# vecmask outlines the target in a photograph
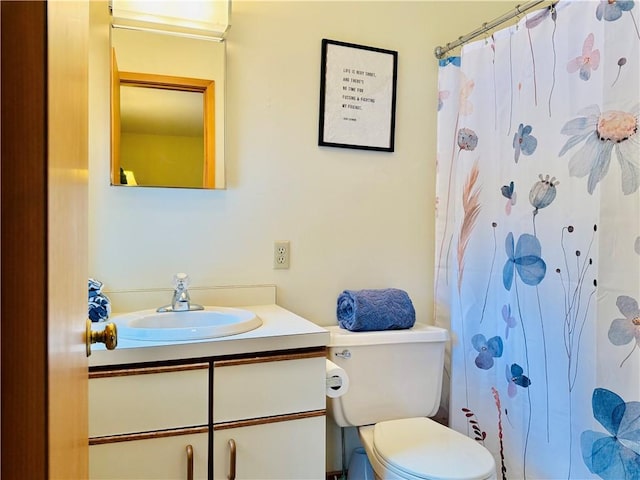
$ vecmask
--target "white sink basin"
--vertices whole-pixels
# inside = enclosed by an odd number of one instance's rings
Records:
[[[176,341],[195,340],[235,335],[255,329],[262,325],[262,320],[252,312],[242,309],[223,307],[205,307],[205,310],[177,312],[165,312],[159,313],[155,310],[145,310],[122,315],[113,318],[113,322],[117,324],[119,338],[146,341]]]

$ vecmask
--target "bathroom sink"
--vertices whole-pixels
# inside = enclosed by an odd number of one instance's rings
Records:
[[[155,310],[145,310],[122,315],[112,318],[116,324],[119,338],[146,341],[181,341],[214,338],[235,335],[255,329],[262,325],[262,320],[252,312],[242,309],[223,307],[205,307],[205,310],[176,312],[165,312],[159,313]]]

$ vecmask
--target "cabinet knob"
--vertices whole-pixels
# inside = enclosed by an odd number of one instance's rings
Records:
[[[192,445],[187,445],[186,447],[187,459],[187,480],[193,480],[193,474],[194,468],[193,470],[194,465],[193,460],[193,449]]]
[[[86,353],[87,357],[91,355],[91,344],[98,343],[104,343],[108,350],[112,350],[116,348],[117,344],[117,329],[115,323],[110,323],[106,324],[104,330],[100,331],[93,331],[91,328],[92,322],[88,318],[86,321],[86,332],[85,336],[86,348]]]
[[[230,439],[228,443],[230,454],[229,474],[227,478],[229,480],[235,480],[236,474],[236,444],[234,440]]]

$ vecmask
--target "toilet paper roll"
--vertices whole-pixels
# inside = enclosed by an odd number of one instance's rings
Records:
[[[332,398],[336,398],[345,394],[349,386],[349,379],[344,369],[327,359],[326,362],[326,396]]]

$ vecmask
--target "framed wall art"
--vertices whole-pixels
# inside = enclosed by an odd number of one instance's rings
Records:
[[[394,152],[396,91],[398,52],[326,39],[322,39],[322,44],[318,146],[325,146]]]

